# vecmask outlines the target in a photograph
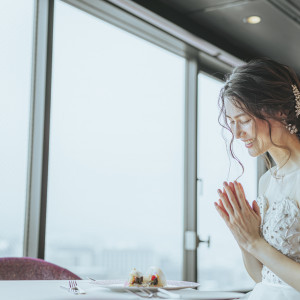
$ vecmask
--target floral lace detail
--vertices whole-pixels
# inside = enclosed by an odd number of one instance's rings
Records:
[[[295,261],[300,263],[300,208],[295,200],[288,197],[283,197],[280,201],[276,200],[269,206],[268,199],[264,196],[259,196],[257,200],[260,210],[262,220],[260,228],[261,236],[272,246],[282,253]],[[271,283],[287,285],[286,283],[265,266],[262,267],[262,281],[266,281]]]

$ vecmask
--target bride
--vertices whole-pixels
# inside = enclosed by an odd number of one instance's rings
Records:
[[[224,182],[224,188],[218,189],[219,201],[214,203],[217,210],[232,233],[242,252],[245,268],[256,284],[253,290],[245,296],[250,300],[300,300],[300,294],[300,91],[300,82],[296,74],[290,67],[283,65],[268,58],[257,58],[241,66],[235,68],[232,73],[227,77],[219,98],[221,110],[219,120],[222,126],[228,129],[233,134],[230,146],[231,155],[235,157],[232,150],[233,139],[238,139],[245,143],[249,155],[254,157],[269,154],[275,162],[275,166],[271,168],[269,163],[269,170],[260,178],[258,199],[252,202],[252,207],[247,200],[242,185],[236,181],[232,183]]]

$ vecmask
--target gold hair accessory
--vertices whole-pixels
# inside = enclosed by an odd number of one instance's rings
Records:
[[[295,98],[296,103],[295,107],[296,117],[298,118],[300,114],[300,93],[296,85],[292,85],[293,91]]]
[[[298,132],[298,130],[296,126],[297,125],[288,124],[286,127],[292,135],[293,134],[294,134]]]
[[[300,114],[300,93],[296,85],[292,84],[293,93],[295,97],[295,101],[296,103],[295,108],[296,118],[298,118]],[[298,132],[296,125],[295,125],[290,124],[286,125],[286,127],[292,135]]]

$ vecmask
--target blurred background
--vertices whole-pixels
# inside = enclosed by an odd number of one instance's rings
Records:
[[[83,278],[87,276],[99,279],[125,279],[133,267],[143,271],[153,264],[161,267],[168,279],[198,281],[202,290],[250,290],[255,284],[244,268],[240,249],[212,204],[218,199],[216,190],[221,187],[224,180],[235,180],[243,173],[240,165],[228,156],[225,138],[230,139],[230,134],[222,131],[218,121],[218,97],[226,73],[254,57],[267,56],[289,65],[299,72],[300,64],[298,59],[300,7],[298,1],[270,1],[135,0],[69,0],[65,1],[19,0],[0,0],[0,66],[0,111],[1,165],[0,256],[24,256],[39,257],[67,268]],[[244,186],[248,200],[253,201],[257,195],[257,185],[259,178],[266,170],[261,158],[251,158],[241,142],[234,142],[234,150],[246,170],[239,179]]]

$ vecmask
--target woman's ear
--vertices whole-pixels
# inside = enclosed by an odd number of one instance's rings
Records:
[[[286,120],[288,113],[289,112],[280,111],[276,113],[276,117],[280,118],[278,119]]]

